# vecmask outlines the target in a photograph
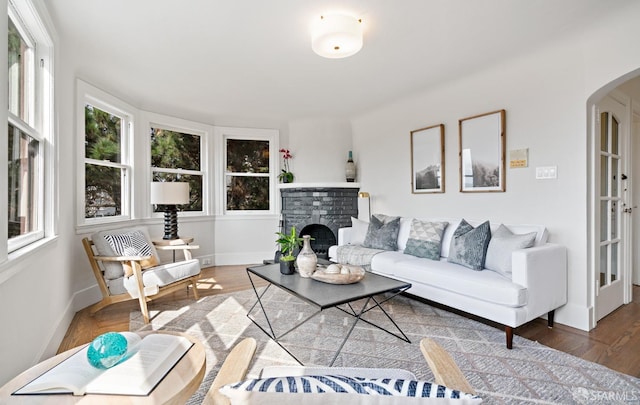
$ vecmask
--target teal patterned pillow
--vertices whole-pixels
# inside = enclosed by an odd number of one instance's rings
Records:
[[[366,236],[362,246],[368,248],[386,250],[397,250],[397,241],[400,224],[400,218],[398,217],[387,222],[384,222],[375,215],[371,217]]]
[[[448,261],[454,263],[476,270],[481,270],[484,268],[487,250],[491,237],[490,223],[487,221],[475,228],[463,219],[454,233],[450,247]]]
[[[446,227],[448,226],[448,222],[432,222],[413,219],[409,236],[404,253],[414,256],[434,260],[440,260],[442,236]]]

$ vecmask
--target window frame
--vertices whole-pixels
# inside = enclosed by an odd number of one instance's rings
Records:
[[[145,216],[149,218],[159,218],[163,217],[163,212],[154,212],[152,204],[150,204],[150,184],[152,181],[154,171],[174,174],[197,175],[202,177],[202,211],[178,211],[178,217],[191,217],[207,215],[212,211],[211,206],[211,178],[209,145],[211,136],[211,126],[173,117],[145,111],[143,115],[145,139],[145,154],[147,161],[146,165],[147,169],[145,203]],[[151,166],[151,140],[149,135],[151,128],[160,128],[172,131],[198,136],[200,137],[200,171],[184,169],[156,168]]]
[[[53,67],[54,44],[50,35],[34,5],[29,1],[18,2],[10,0],[7,6],[7,16],[13,23],[20,34],[31,49],[30,66],[26,67],[32,82],[27,89],[27,99],[20,102],[28,104],[26,120],[7,110],[7,124],[3,124],[4,144],[1,150],[3,155],[3,189],[8,191],[8,171],[7,167],[8,147],[8,124],[12,126],[38,142],[38,154],[36,158],[36,172],[34,176],[37,186],[34,214],[36,229],[26,234],[9,239],[7,231],[2,237],[6,242],[0,250],[0,260],[10,254],[17,254],[22,249],[42,240],[55,235],[57,224],[55,216],[57,199],[57,190],[55,186],[57,169],[55,148],[53,86],[54,82]],[[0,200],[7,209],[9,204],[6,193]],[[2,223],[9,225],[6,215]],[[3,97],[9,97],[7,92]]]
[[[78,79],[77,84],[76,110],[77,126],[77,154],[78,158],[77,179],[77,199],[76,222],[79,227],[120,222],[132,220],[132,192],[134,172],[133,162],[131,158],[134,154],[133,147],[135,116],[135,109],[122,101]],[[121,186],[121,215],[89,218],[85,218],[86,200],[86,180],[85,176],[86,164],[95,164],[106,167],[119,168],[124,177]],[[108,163],[85,157],[85,141],[86,137],[85,124],[85,105],[90,105],[108,113],[117,116],[122,120],[121,124],[120,145],[120,162],[108,162]]]
[[[216,208],[216,214],[224,216],[254,216],[275,215],[278,209],[276,198],[278,151],[278,143],[279,131],[274,129],[241,128],[227,127],[215,127],[214,131],[218,145],[217,150],[217,188],[218,192]],[[269,172],[268,176],[269,180],[269,210],[227,210],[227,191],[226,180],[228,173],[226,169],[227,155],[227,149],[226,147],[228,139],[239,140],[246,140],[269,141]]]

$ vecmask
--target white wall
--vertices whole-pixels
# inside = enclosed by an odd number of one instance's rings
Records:
[[[293,155],[291,169],[295,176],[295,182],[309,183],[314,182],[345,182],[345,168],[348,155],[348,151],[352,149],[351,126],[349,121],[337,119],[324,118],[322,119],[313,119],[299,120],[289,123],[289,131],[288,144],[282,146],[289,149]],[[357,163],[357,158],[355,154],[354,159]]]
[[[582,35],[556,42],[553,46],[537,50],[489,69],[385,106],[353,119],[353,142],[360,158],[362,188],[371,192],[372,212],[421,217],[450,216],[510,223],[533,223],[547,225],[551,241],[568,247],[569,303],[556,312],[556,321],[585,330],[592,328],[592,307],[591,284],[587,256],[587,153],[588,147],[587,100],[590,95],[611,81],[640,66],[640,58],[634,38],[640,37],[640,29],[636,23],[640,12],[640,5],[636,4],[629,10],[625,10]],[[506,109],[506,134],[507,152],[512,149],[529,148],[529,168],[506,169],[506,193],[459,193],[458,119],[500,109]],[[410,151],[409,134],[411,130],[441,123],[445,123],[445,143],[446,193],[411,195]],[[558,166],[558,178],[554,180],[535,180],[535,166]],[[616,44],[614,48],[609,47],[604,58],[592,53],[611,42]]]

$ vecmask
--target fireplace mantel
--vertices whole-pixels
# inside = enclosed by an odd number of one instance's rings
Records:
[[[308,183],[297,183],[282,183],[278,184],[278,189],[287,189],[310,188],[360,188],[360,184],[356,182],[330,182]]]

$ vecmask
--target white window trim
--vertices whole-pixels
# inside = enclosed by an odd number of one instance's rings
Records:
[[[254,216],[275,215],[277,211],[276,202],[277,204],[277,172],[279,131],[275,129],[242,128],[228,127],[216,127],[214,129],[214,134],[216,155],[215,178],[215,190],[219,191],[215,199],[216,204],[215,214],[221,216]],[[270,155],[269,170],[269,210],[259,211],[226,211],[226,186],[225,177],[226,171],[225,167],[226,161],[226,139],[262,140],[269,141],[269,151]]]
[[[46,238],[53,238],[57,231],[57,183],[58,166],[56,160],[56,140],[54,130],[54,59],[54,41],[34,4],[29,1],[17,1],[9,0],[6,14],[20,25],[20,30],[27,29],[25,35],[34,47],[33,64],[34,85],[32,90],[33,96],[31,116],[28,123],[9,113],[3,116],[11,119],[11,123],[30,136],[38,140],[40,144],[40,155],[38,169],[39,186],[38,197],[38,220],[39,228],[36,232],[9,240],[6,233],[0,237],[5,243],[0,243],[0,263],[8,260],[9,256],[17,258],[22,255],[21,251],[30,251],[32,245]],[[4,143],[0,149],[2,156],[1,161],[6,162],[2,166],[0,186],[2,190],[7,190],[7,167],[6,163],[7,152],[7,124],[3,124]],[[6,207],[8,203],[6,191],[0,199],[0,206]],[[6,213],[1,221],[2,229],[7,229]],[[7,92],[3,91],[2,98],[6,100]],[[3,88],[6,89],[7,83],[3,83]]]
[[[211,185],[211,154],[209,145],[213,130],[212,126],[177,118],[150,112],[144,111],[141,114],[141,121],[144,128],[142,133],[144,133],[145,166],[148,168],[144,180],[146,184],[144,196],[144,216],[148,218],[160,218],[164,215],[160,212],[154,213],[150,200],[150,184],[153,177],[151,163],[150,128],[157,127],[178,132],[200,136],[201,159],[200,166],[200,171],[182,170],[181,173],[200,175],[203,181],[202,190],[202,211],[182,211],[178,212],[179,217],[185,217],[209,215],[212,211],[212,195],[213,191]],[[175,172],[171,169],[164,169],[163,172]]]
[[[130,158],[134,155],[133,145],[135,116],[136,109],[117,98],[79,79],[77,83],[76,106],[77,150],[76,193],[76,217],[78,227],[127,221],[132,218],[132,192],[135,160]],[[120,163],[113,163],[109,166],[125,168],[125,178],[122,190],[122,212],[121,216],[90,218],[85,218],[85,108],[88,104],[122,118],[121,135],[122,150]]]

